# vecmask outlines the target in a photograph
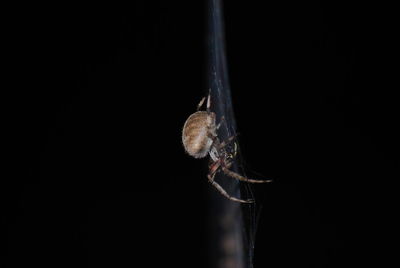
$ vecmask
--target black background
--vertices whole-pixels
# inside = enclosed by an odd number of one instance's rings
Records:
[[[201,1],[138,1],[128,5],[39,5],[19,7],[9,22],[11,48],[4,53],[13,58],[8,68],[15,76],[8,91],[13,92],[15,103],[4,115],[14,124],[5,131],[11,134],[12,153],[8,157],[13,172],[1,178],[1,267],[45,266],[132,267],[206,267],[206,192],[215,190],[207,183],[204,162],[187,157],[181,145],[181,129],[185,120],[205,93],[205,8]],[[257,186],[258,201],[263,207],[256,238],[255,267],[353,267],[387,260],[385,246],[393,235],[388,229],[396,213],[391,189],[398,178],[398,102],[394,94],[397,89],[390,81],[395,70],[390,67],[393,56],[391,50],[390,7],[347,1],[300,1],[272,2],[264,4],[228,1],[225,5],[227,52],[233,100],[243,154],[250,168],[274,180],[274,184]]]

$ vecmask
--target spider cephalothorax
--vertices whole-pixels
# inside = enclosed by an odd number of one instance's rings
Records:
[[[250,203],[254,201],[250,200],[243,200],[230,196],[214,179],[217,172],[221,171],[227,175],[242,181],[253,183],[261,183],[270,182],[270,180],[255,180],[249,179],[229,169],[232,164],[233,154],[227,152],[226,148],[235,138],[231,137],[226,141],[221,142],[217,134],[217,130],[219,129],[221,122],[217,125],[215,113],[210,111],[210,94],[207,99],[207,106],[206,111],[199,111],[205,100],[205,96],[199,103],[196,112],[189,116],[184,125],[182,135],[182,142],[187,153],[195,158],[203,158],[209,155],[211,159],[209,170],[208,178],[211,184],[222,194],[229,199],[235,201],[243,203]]]

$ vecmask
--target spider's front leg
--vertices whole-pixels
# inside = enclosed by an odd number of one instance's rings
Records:
[[[241,181],[247,182],[250,183],[269,183],[273,181],[271,180],[256,180],[247,178],[237,173],[232,171],[229,169],[230,165],[228,167],[228,164],[224,163],[226,164],[221,165],[221,168],[224,173],[230,177],[237,179]]]
[[[227,198],[233,201],[243,203],[253,203],[254,201],[250,199],[248,200],[244,200],[236,198],[228,194],[214,179],[217,172],[221,166],[221,161],[219,160],[214,162],[210,165],[210,172],[207,177],[208,177],[209,182],[223,195]]]
[[[233,201],[234,201],[242,203],[253,203],[254,201],[250,199],[248,200],[244,200],[236,198],[230,195],[214,180],[214,176],[211,176],[211,174],[209,174],[208,177],[210,183],[223,195],[227,198]]]

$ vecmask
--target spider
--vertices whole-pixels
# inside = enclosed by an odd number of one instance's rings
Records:
[[[221,142],[217,135],[217,131],[220,127],[224,119],[223,117],[217,126],[216,121],[216,114],[210,111],[210,106],[211,102],[209,93],[207,100],[206,111],[201,111],[200,109],[204,104],[206,97],[203,97],[197,107],[197,111],[189,116],[184,125],[182,133],[182,141],[186,152],[191,156],[195,158],[203,158],[209,155],[211,161],[209,167],[209,172],[207,176],[209,181],[222,195],[231,200],[242,203],[253,203],[254,201],[250,199],[248,200],[239,199],[228,194],[225,189],[214,180],[215,175],[220,171],[230,177],[250,183],[266,183],[272,180],[257,180],[249,179],[237,173],[230,170],[231,165],[236,153],[228,153],[226,149],[228,144],[229,144],[234,140],[235,136],[230,137],[225,141]]]

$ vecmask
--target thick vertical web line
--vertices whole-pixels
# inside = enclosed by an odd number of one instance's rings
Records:
[[[209,267],[228,268],[249,268],[253,267],[253,233],[254,204],[239,204],[225,198],[216,191],[210,191],[209,206],[209,250],[210,260]],[[206,34],[207,42],[207,66],[206,70],[207,74],[207,82],[211,95],[212,104],[210,109],[216,113],[218,123],[223,116],[226,122],[221,125],[218,134],[221,141],[226,140],[230,137],[236,134],[236,124],[232,104],[225,48],[225,42],[222,5],[221,0],[209,0],[207,7],[207,30]],[[240,186],[238,181],[227,176],[220,172],[217,176],[216,179],[227,192],[236,197],[241,199]],[[237,171],[239,166],[235,160],[231,169]]]

